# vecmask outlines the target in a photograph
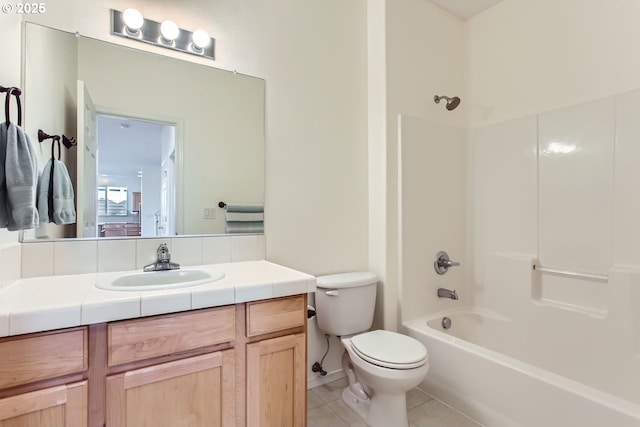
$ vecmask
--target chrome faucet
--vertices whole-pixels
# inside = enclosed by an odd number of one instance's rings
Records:
[[[157,271],[172,270],[179,269],[180,265],[176,263],[171,262],[171,256],[168,247],[166,243],[162,243],[157,250],[157,258],[155,262],[144,267],[143,271],[147,272],[152,271]]]
[[[455,290],[450,290],[443,288],[439,288],[437,292],[438,297],[443,298],[449,298],[453,300],[457,300],[459,299],[457,294]]]

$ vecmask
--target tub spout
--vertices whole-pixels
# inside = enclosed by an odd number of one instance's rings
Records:
[[[439,298],[449,298],[453,300],[458,300],[458,296],[455,290],[450,290],[443,288],[439,288],[437,292]]]

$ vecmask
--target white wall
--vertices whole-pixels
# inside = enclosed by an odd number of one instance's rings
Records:
[[[633,249],[626,241],[629,235],[637,237],[638,232],[628,220],[638,209],[629,191],[639,179],[630,163],[637,155],[621,138],[613,115],[630,111],[614,105],[614,99],[605,97],[640,87],[640,61],[632,53],[640,49],[640,30],[636,23],[640,17],[640,6],[636,1],[584,2],[573,0],[527,2],[506,0],[467,22],[468,60],[465,72],[469,105],[467,118],[470,126],[497,125],[474,130],[471,141],[473,149],[475,280],[479,290],[491,294],[490,284],[483,282],[483,268],[495,252],[538,255],[541,262],[551,267],[605,274],[613,263],[634,266]],[[602,286],[572,294],[555,283],[538,289],[549,297],[605,311]],[[574,145],[577,151],[564,156],[544,154],[551,144]]]
[[[151,236],[155,236],[155,219],[154,214],[161,210],[161,203],[162,169],[159,165],[155,166],[146,165],[142,167],[142,207],[142,225],[143,235]]]
[[[591,341],[601,330],[607,338],[609,347],[622,349],[623,357],[634,358],[638,354],[640,331],[637,312],[640,269],[640,227],[637,220],[640,210],[637,196],[640,186],[637,116],[639,112],[640,64],[635,53],[640,46],[640,34],[636,23],[640,17],[640,6],[634,1],[584,2],[570,0],[527,2],[507,0],[468,22],[467,39],[470,59],[465,72],[469,105],[467,120],[472,127],[470,141],[472,153],[471,175],[472,235],[475,297],[477,304],[529,322],[540,329],[560,324],[575,336]],[[573,279],[530,271],[533,261],[547,267],[606,275],[608,280]]]
[[[505,253],[530,259],[536,256],[538,248],[538,218],[537,197],[538,193],[537,170],[537,118],[532,116],[503,123],[470,130],[469,135],[470,162],[469,167],[469,193],[470,225],[467,240],[470,250],[469,264],[473,271],[474,303],[496,310],[499,305],[502,311],[509,308],[510,293],[487,280],[488,268],[495,253]],[[530,296],[532,292],[529,288],[524,294]]]
[[[433,181],[437,177],[429,167],[443,165],[439,156],[449,156],[448,145],[456,152],[461,144],[458,127],[462,127],[466,102],[463,95],[464,23],[455,17],[429,2],[420,0],[388,0],[386,4],[386,137],[385,151],[387,181],[385,207],[387,211],[386,231],[387,269],[384,291],[384,327],[396,330],[399,300],[420,296],[415,302],[427,304],[430,298],[423,295],[435,295],[438,282],[430,281],[415,270],[407,271],[401,267],[398,254],[401,250],[423,260],[423,265],[433,264],[435,242],[443,245],[437,250],[448,250],[451,256],[462,260],[463,255],[457,243],[464,239],[465,219],[457,214],[464,211],[464,198],[453,204],[444,205],[436,198],[423,197],[412,201],[410,209],[421,214],[418,224],[408,225],[408,231],[420,229],[419,234],[413,234],[414,240],[403,247],[399,230],[399,210],[398,177],[401,171],[398,165],[399,139],[398,114],[432,122],[421,129],[426,131],[420,138],[412,131],[408,137],[411,143],[416,144],[414,153],[422,158],[413,159],[416,163],[413,170],[426,170],[425,175],[412,177],[414,185],[426,193],[438,194],[440,184]],[[435,104],[433,98],[437,95],[460,96],[463,100],[461,106],[451,112],[446,110],[443,103]],[[458,153],[460,165],[465,164],[466,155]],[[452,182],[452,193],[458,193],[462,189]],[[438,224],[443,215],[451,221],[444,225]]]
[[[467,262],[465,251],[466,236],[467,132],[462,128],[403,115],[400,121],[399,161],[400,189],[398,197],[400,209],[400,290],[401,319],[407,320],[462,304],[472,304],[474,296],[465,274],[473,268]],[[462,263],[460,267],[453,267],[444,275],[438,275],[434,268],[434,255],[443,250],[447,252],[452,260]],[[458,291],[459,301],[437,298],[437,288],[446,288]]]
[[[468,123],[473,127],[530,115],[603,97],[640,87],[640,58],[635,53],[640,49],[640,3],[634,0],[589,1],[577,0],[539,0],[534,1],[506,0],[467,22],[468,60],[465,67],[465,74]]]

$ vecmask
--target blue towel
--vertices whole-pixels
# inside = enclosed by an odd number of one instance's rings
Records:
[[[238,222],[249,222],[264,221],[264,212],[231,212],[227,211],[226,216],[226,221],[229,222],[237,221]]]
[[[60,161],[52,158],[47,162],[39,179],[38,186],[38,198],[37,203],[40,220],[43,223],[52,222],[59,225],[66,224],[72,224],[76,222],[76,214],[74,206],[74,191],[66,166]]]
[[[226,233],[230,234],[239,233],[264,233],[264,225],[262,221],[255,222],[226,222]]]
[[[231,212],[254,213],[261,213],[265,211],[263,205],[247,205],[231,204],[227,204],[226,207],[227,212]]]
[[[30,229],[38,226],[39,219],[36,207],[36,189],[38,176],[37,159],[36,152],[27,134],[20,127],[13,123],[7,124],[6,122],[0,124],[0,227],[5,227],[11,231]]]
[[[264,233],[264,209],[263,205],[250,205],[228,204],[226,207],[226,233]]]

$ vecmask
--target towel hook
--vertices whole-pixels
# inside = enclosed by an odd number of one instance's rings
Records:
[[[57,142],[58,154],[58,160],[62,159],[61,158],[61,154],[60,137],[59,135],[49,135],[40,129],[38,131],[38,140],[41,144],[44,140],[48,139],[52,139],[51,152],[51,159],[55,159],[54,153],[54,149]]]
[[[51,158],[54,159],[54,146],[56,146],[57,144],[58,152],[58,160],[62,159],[61,158],[61,147],[59,137],[57,139],[55,138],[53,139],[51,147]]]
[[[58,161],[61,157],[61,148],[60,143],[61,137],[58,135],[50,135],[45,133],[42,129],[38,129],[38,140],[41,144],[45,139],[52,139],[52,158],[54,158],[54,143],[57,142],[58,150]],[[77,145],[75,138],[69,138],[62,134],[62,142],[68,150],[70,147]]]
[[[69,149],[73,146],[76,146],[77,144],[76,140],[72,137],[70,138],[66,137],[63,133],[62,137],[62,141],[66,148]]]
[[[11,124],[10,117],[10,103],[11,95],[15,96],[17,104],[18,116],[18,126],[22,126],[22,112],[21,101],[20,96],[22,92],[19,88],[15,87],[6,87],[0,86],[0,93],[6,92],[5,105],[5,117],[7,125]]]
[[[227,204],[226,203],[221,201],[221,202],[218,203],[219,208],[226,208]]]

